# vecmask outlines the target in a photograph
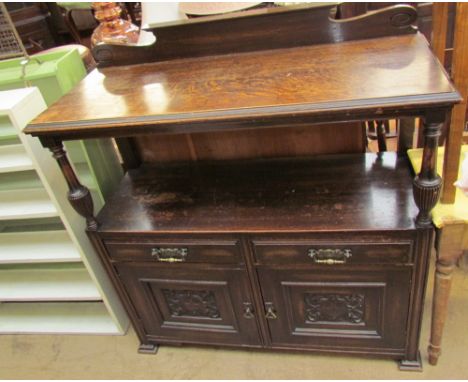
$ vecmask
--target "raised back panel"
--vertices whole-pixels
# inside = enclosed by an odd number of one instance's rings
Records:
[[[415,29],[412,25],[417,17],[417,12],[413,7],[405,5],[397,5],[344,20],[335,20],[336,5],[321,6],[307,4],[288,7],[268,8],[186,20],[161,25],[150,30],[158,39],[153,45],[141,47],[132,47],[101,44],[93,48],[93,54],[100,67],[168,60],[182,58],[245,52],[339,42],[361,39],[415,33]]]
[[[146,163],[155,163],[175,161],[247,159],[257,158],[303,156],[321,154],[365,152],[366,146],[365,132],[360,123],[351,122],[349,123],[338,123],[326,126],[320,125],[292,128],[272,128],[267,131],[253,130],[176,135],[150,136],[138,136],[134,138],[135,148],[141,160]]]

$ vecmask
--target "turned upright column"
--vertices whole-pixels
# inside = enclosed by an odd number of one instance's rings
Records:
[[[432,225],[431,211],[439,200],[442,183],[442,179],[437,173],[437,153],[439,136],[441,135],[441,129],[445,120],[446,115],[446,111],[440,111],[436,113],[428,113],[423,120],[423,130],[424,142],[423,155],[420,173],[415,178],[413,182],[413,191],[415,202],[419,209],[419,212],[416,218],[416,225],[420,227],[426,227]]]
[[[86,226],[89,231],[95,231],[98,227],[98,223],[94,215],[94,209],[92,197],[89,189],[85,186],[81,184],[68,158],[64,149],[62,141],[54,139],[41,138],[41,143],[51,151],[61,170],[68,185],[69,190],[67,196],[70,203],[77,213],[84,217],[86,220]]]

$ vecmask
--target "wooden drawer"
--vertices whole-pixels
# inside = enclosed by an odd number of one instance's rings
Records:
[[[254,239],[252,242],[256,262],[263,265],[276,264],[314,264],[318,265],[361,264],[374,264],[381,263],[385,264],[406,263],[411,263],[412,259],[412,240],[407,240],[387,242],[380,242],[374,241],[364,242],[331,240],[297,239]]]
[[[122,261],[152,261],[156,263],[213,263],[236,264],[243,263],[243,259],[237,239],[191,239],[169,238],[144,238],[140,239],[124,240],[109,239],[104,241],[110,257],[115,260]]]

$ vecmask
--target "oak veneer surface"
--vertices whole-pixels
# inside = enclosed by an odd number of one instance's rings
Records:
[[[408,162],[394,153],[362,154],[327,155],[304,159],[282,159],[204,162],[145,166],[128,172],[119,188],[97,217],[100,224],[99,232],[185,233],[220,232],[285,232],[373,230],[401,230],[414,229],[414,218],[418,212],[413,200],[412,179]]]
[[[36,119],[25,131],[34,135],[70,133],[77,135],[92,130],[112,130],[115,126],[125,127],[127,135],[133,135],[143,126],[174,126],[178,124],[214,121],[218,118],[243,118],[257,119],[277,113],[307,113],[320,114],[398,105],[402,107],[414,105],[445,105],[459,101],[459,97],[436,59],[431,52],[424,37],[418,34],[285,49],[177,60],[155,63],[107,68],[91,72],[78,86]]]
[[[267,134],[261,129],[233,130],[191,134],[162,134],[139,135],[134,137],[135,146],[142,162],[155,163],[196,160],[217,160],[301,156],[338,153],[362,153],[366,151],[366,136],[360,122],[339,122],[326,125],[320,124],[279,128],[269,128]],[[341,133],[345,130],[346,134]]]

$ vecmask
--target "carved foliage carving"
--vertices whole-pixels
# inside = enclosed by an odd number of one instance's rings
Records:
[[[189,316],[190,317],[199,317],[215,319],[220,318],[220,313],[216,301],[214,293],[211,291],[197,290],[183,290],[161,289],[164,295],[170,311],[171,315],[175,317]]]
[[[304,295],[305,311],[305,316],[308,321],[313,322],[337,322],[360,323],[364,322],[365,298],[363,294],[351,294],[347,295],[339,294],[323,294],[307,293]]]

